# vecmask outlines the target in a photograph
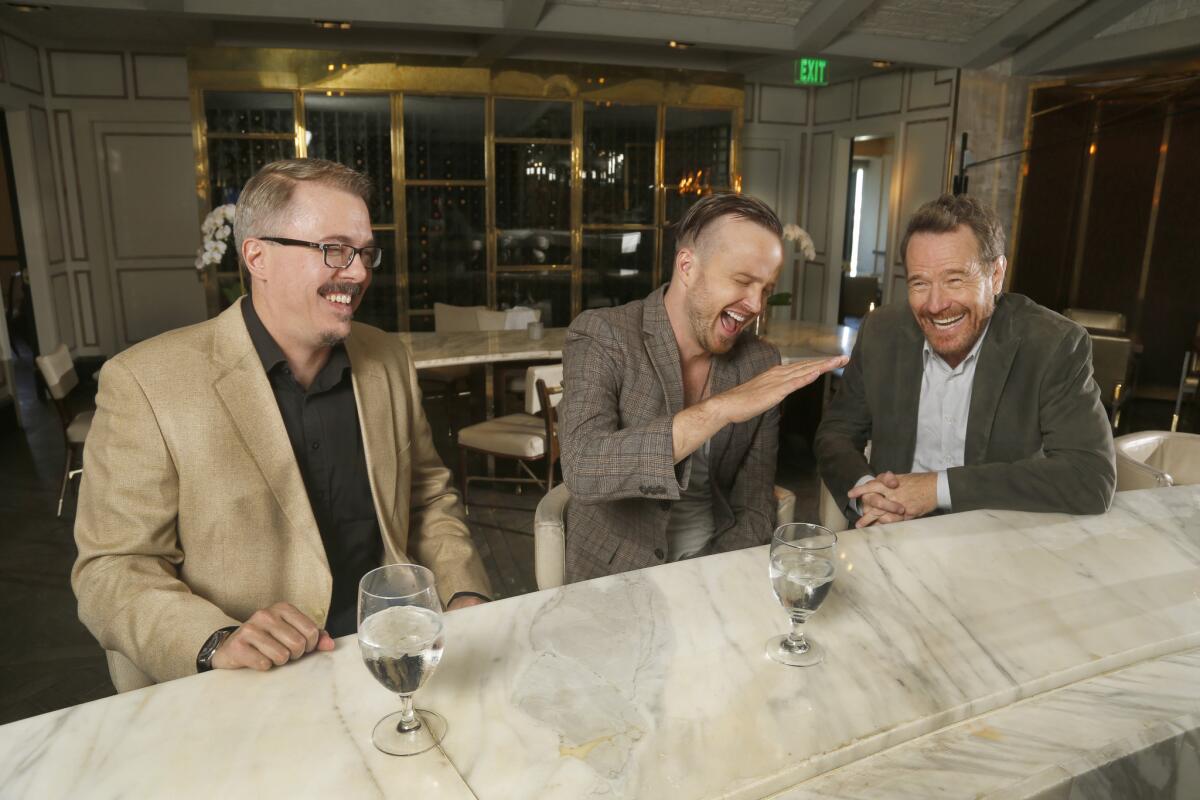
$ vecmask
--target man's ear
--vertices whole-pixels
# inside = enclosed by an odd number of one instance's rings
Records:
[[[266,280],[265,247],[259,239],[246,238],[242,243],[241,256],[247,270],[253,279]]]
[[[992,283],[993,295],[998,296],[1003,292],[1007,263],[1006,257],[1002,255],[997,257],[994,271],[991,277]]]
[[[674,274],[679,276],[680,280],[686,284],[690,282],[696,268],[696,258],[695,251],[690,248],[681,248],[676,252],[674,264]]]

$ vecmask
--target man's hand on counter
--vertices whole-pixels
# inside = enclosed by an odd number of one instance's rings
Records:
[[[263,671],[285,664],[315,650],[329,651],[334,649],[334,639],[290,603],[280,602],[256,612],[220,645],[212,657],[213,669],[233,669],[248,668]]]

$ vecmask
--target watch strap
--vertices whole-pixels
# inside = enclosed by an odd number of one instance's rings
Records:
[[[216,631],[206,640],[199,653],[196,660],[197,672],[206,672],[212,670],[212,660],[217,650],[232,633],[237,630],[238,626],[229,626]]]

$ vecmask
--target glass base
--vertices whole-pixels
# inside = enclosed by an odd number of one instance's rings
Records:
[[[434,748],[444,739],[448,726],[446,720],[438,713],[423,709],[416,709],[415,713],[421,724],[417,729],[407,732],[400,732],[399,727],[402,716],[401,712],[392,713],[381,719],[374,729],[372,736],[373,743],[378,750],[391,755],[407,756],[420,754]]]
[[[770,638],[766,644],[766,653],[774,660],[785,665],[805,667],[816,665],[822,662],[824,658],[824,649],[815,642],[805,637],[803,648],[796,649],[790,643],[788,634],[784,634]]]

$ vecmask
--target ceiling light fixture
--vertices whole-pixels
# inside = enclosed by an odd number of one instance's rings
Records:
[[[878,59],[871,62],[872,67],[879,69],[885,69],[894,66],[892,61]]]
[[[331,20],[322,20],[314,19],[313,24],[319,28],[327,30],[347,30],[351,29],[351,22],[347,21]]]
[[[671,40],[667,43],[669,47],[675,49],[687,49],[695,45],[694,43],[686,42],[675,40]]]

